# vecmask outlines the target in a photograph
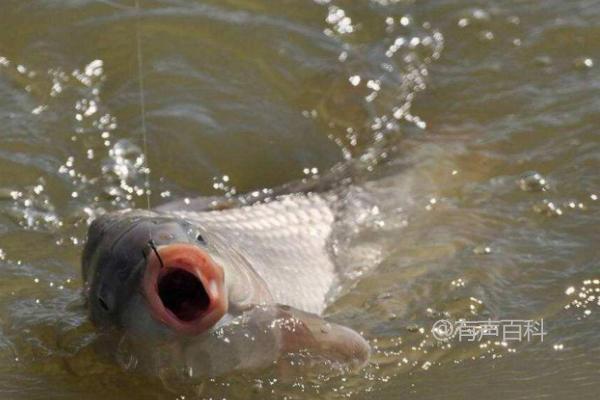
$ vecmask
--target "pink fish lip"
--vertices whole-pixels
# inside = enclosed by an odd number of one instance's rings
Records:
[[[216,264],[205,251],[195,245],[182,243],[161,246],[157,248],[158,257],[156,252],[150,252],[143,278],[143,291],[153,317],[178,333],[186,335],[197,335],[209,329],[217,323],[227,311],[228,303],[224,281],[224,273],[222,267]]]

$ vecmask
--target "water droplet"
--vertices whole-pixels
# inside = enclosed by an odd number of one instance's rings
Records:
[[[478,246],[473,249],[473,253],[475,254],[482,255],[490,254],[491,252],[491,248],[488,246]]]
[[[594,65],[594,60],[588,57],[580,57],[576,59],[575,59],[574,63],[577,68],[584,69],[588,69],[593,67]]]
[[[361,81],[361,77],[358,75],[354,75],[349,78],[349,82],[354,86],[358,86],[359,85]]]
[[[545,199],[543,202],[534,205],[533,208],[534,211],[539,214],[551,217],[554,216],[561,216],[563,213],[562,209],[560,208],[553,202]]]
[[[549,185],[545,177],[544,177],[538,172],[533,171],[524,174],[518,181],[518,184],[522,191],[545,191],[549,189]]]
[[[570,287],[565,290],[565,294],[568,295],[570,295],[574,293],[575,292],[575,288],[572,286]]]
[[[473,18],[477,19],[478,20],[488,20],[491,18],[490,17],[489,13],[484,10],[480,9],[474,9],[472,13]]]
[[[493,40],[495,36],[494,36],[493,32],[489,31],[484,31],[480,32],[479,36],[481,40],[489,41]]]

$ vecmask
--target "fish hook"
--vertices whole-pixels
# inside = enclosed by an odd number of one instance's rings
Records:
[[[154,240],[150,239],[152,240],[149,240],[148,244],[152,250],[153,250],[157,257],[160,263],[162,269],[163,267],[164,269],[164,264],[160,255],[157,250]]]

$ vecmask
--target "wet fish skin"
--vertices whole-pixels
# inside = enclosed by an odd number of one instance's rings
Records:
[[[82,258],[82,269],[91,320],[102,329],[118,328],[144,353],[144,348],[161,346],[178,355],[176,360],[205,374],[216,375],[233,370],[264,367],[289,353],[307,352],[346,369],[355,369],[365,364],[369,356],[369,346],[363,338],[351,329],[325,321],[320,315],[328,301],[328,294],[335,282],[335,268],[326,249],[334,216],[322,196],[289,195],[269,203],[218,211],[199,211],[192,208],[187,209],[162,207],[160,211],[128,210],[103,215],[91,224]],[[162,268],[156,266],[161,256],[178,246],[206,255],[217,270],[222,269],[224,314],[208,329],[190,333],[176,329],[152,312],[144,282],[153,264],[158,270],[154,274],[163,274]],[[222,340],[223,332],[227,332],[227,341]]]
[[[84,282],[84,289],[92,322],[100,327],[128,328],[132,320],[123,318],[124,311],[137,301],[140,284],[150,249],[149,240],[164,243],[171,241],[187,243],[193,242],[189,235],[190,225],[184,221],[166,217],[144,210],[133,210],[105,214],[93,221],[88,231],[88,237],[82,255],[82,274]],[[156,329],[143,329],[147,332],[163,331],[157,323]],[[150,320],[141,313],[141,319]]]
[[[325,320],[319,316],[279,304],[256,306],[243,314],[241,325],[236,326],[230,325],[222,327],[222,335],[228,338],[227,344],[213,336],[203,345],[191,344],[186,349],[186,365],[193,366],[196,371],[203,371],[205,375],[220,375],[232,370],[245,370],[265,367],[284,356],[301,354],[305,356],[303,360],[305,365],[299,366],[291,370],[305,372],[303,368],[322,367],[324,363],[337,371],[355,371],[364,366],[370,355],[370,349],[361,336],[351,329]]]

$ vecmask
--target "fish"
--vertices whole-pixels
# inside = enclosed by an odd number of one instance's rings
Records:
[[[334,194],[312,193],[295,193],[278,196],[272,200],[248,205],[210,208],[203,200],[170,203],[151,210],[131,209],[109,212],[97,218],[90,224],[81,260],[84,289],[90,320],[102,332],[116,332],[126,338],[139,365],[156,365],[173,363],[200,376],[217,376],[232,372],[266,368],[286,360],[301,359],[307,365],[327,365],[330,371],[358,371],[368,363],[371,350],[367,341],[352,328],[325,319],[323,313],[332,300],[339,277],[339,270],[332,259],[330,242],[335,216],[332,204],[336,199]]]

